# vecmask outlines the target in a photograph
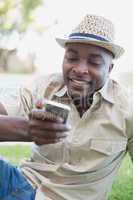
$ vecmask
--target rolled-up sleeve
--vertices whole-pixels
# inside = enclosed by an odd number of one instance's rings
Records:
[[[29,87],[17,87],[9,90],[7,88],[5,92],[4,89],[0,94],[0,101],[2,105],[3,105],[6,110],[8,115],[11,116],[27,116],[29,111],[32,109],[33,105],[32,89]]]
[[[25,84],[24,84],[19,87],[13,88],[9,88],[11,89],[5,88],[4,90],[0,91],[0,103],[3,105],[7,112],[9,116],[28,116],[28,115],[31,110],[35,105],[36,100],[44,97],[45,90],[50,81],[53,76],[51,76],[51,78],[48,76],[39,76],[41,77],[33,78]]]

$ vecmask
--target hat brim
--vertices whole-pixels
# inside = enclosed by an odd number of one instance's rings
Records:
[[[56,38],[57,43],[61,46],[64,47],[65,47],[67,43],[77,43],[90,44],[104,48],[111,52],[114,56],[115,59],[117,59],[123,54],[125,50],[120,46],[113,43],[101,41],[96,40],[91,38],[89,39],[90,38],[85,39],[81,38],[80,40],[80,38],[76,39],[64,38]]]

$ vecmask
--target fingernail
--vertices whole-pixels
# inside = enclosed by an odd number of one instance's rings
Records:
[[[72,128],[70,124],[67,124],[67,128],[70,130]]]
[[[59,122],[63,122],[64,120],[60,117],[58,117]]]

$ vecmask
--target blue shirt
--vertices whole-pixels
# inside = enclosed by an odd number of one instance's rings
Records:
[[[0,200],[34,200],[35,198],[35,191],[32,187],[28,182],[21,172],[18,167],[13,166],[7,162],[2,159],[0,159]]]

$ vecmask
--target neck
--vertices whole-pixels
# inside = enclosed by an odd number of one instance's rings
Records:
[[[73,102],[76,107],[78,111],[80,116],[82,117],[83,114],[89,109],[92,104],[93,100],[93,94],[92,96],[81,98],[81,97],[74,99],[73,97]]]

